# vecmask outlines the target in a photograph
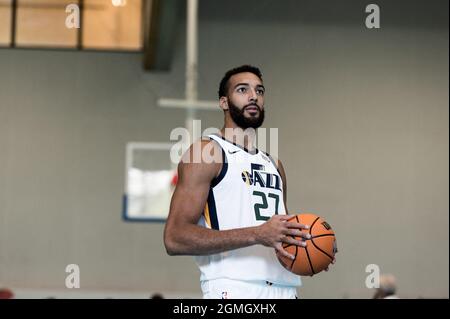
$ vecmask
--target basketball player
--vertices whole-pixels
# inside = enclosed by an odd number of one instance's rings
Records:
[[[178,182],[171,201],[170,210],[164,233],[164,244],[169,255],[194,255],[201,272],[201,287],[204,298],[296,298],[296,287],[301,285],[300,277],[288,271],[278,262],[275,252],[293,259],[295,258],[282,248],[283,243],[306,247],[305,240],[296,240],[288,235],[300,236],[304,239],[310,237],[301,231],[310,227],[294,222],[288,222],[286,203],[286,176],[281,162],[254,147],[254,134],[249,133],[261,126],[264,120],[264,105],[265,91],[260,70],[255,67],[244,65],[227,72],[221,82],[219,89],[219,104],[224,113],[224,125],[219,134],[195,142],[183,156],[178,167]]]

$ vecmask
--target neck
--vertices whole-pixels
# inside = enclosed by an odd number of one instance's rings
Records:
[[[229,116],[225,116],[225,123],[223,127],[220,131],[221,135],[226,139],[239,145],[251,151],[256,148],[255,144],[256,138],[256,129],[250,128],[245,130],[238,126]]]

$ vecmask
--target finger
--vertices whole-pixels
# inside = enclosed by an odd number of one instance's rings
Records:
[[[305,241],[297,240],[292,237],[288,236],[286,236],[282,238],[282,242],[289,244],[295,245],[303,247],[306,247],[307,245]]]
[[[282,221],[286,221],[292,218],[294,216],[288,215],[274,215],[279,217],[278,218]]]
[[[310,227],[311,226],[295,222],[287,222],[286,225],[286,227],[290,228],[301,229],[309,229]]]
[[[290,254],[285,250],[283,248],[281,244],[275,247],[276,250],[281,256],[286,257],[292,260],[296,259],[295,258],[295,256],[291,254]]]
[[[301,237],[305,239],[311,239],[311,235],[309,233],[303,232],[297,229],[291,228],[286,230],[285,234],[288,235],[299,237]]]
[[[285,251],[281,245],[278,249],[277,247],[276,249],[281,256],[288,258],[292,260],[296,259],[295,258],[295,256],[289,253],[286,250]]]

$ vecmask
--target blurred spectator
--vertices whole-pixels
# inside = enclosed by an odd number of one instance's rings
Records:
[[[396,295],[397,287],[396,280],[395,276],[394,276],[390,274],[382,274],[380,277],[380,285],[375,294],[373,298],[374,299],[398,299],[400,298]]]
[[[14,298],[14,294],[11,289],[6,288],[0,288],[0,299],[12,299]]]

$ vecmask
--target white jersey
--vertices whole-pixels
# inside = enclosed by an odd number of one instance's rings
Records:
[[[210,139],[214,140],[221,146],[224,162],[219,176],[212,181],[206,205],[198,224],[211,229],[224,230],[256,226],[263,224],[274,214],[286,214],[283,198],[283,183],[277,167],[269,155],[256,149],[252,154],[246,149],[217,135],[208,135]],[[291,286],[301,286],[300,277],[286,270],[279,262],[276,256],[274,248],[256,245],[255,245],[212,255],[202,256],[194,256],[201,272],[200,280],[204,281],[222,278],[250,281],[268,281],[275,284]]]

